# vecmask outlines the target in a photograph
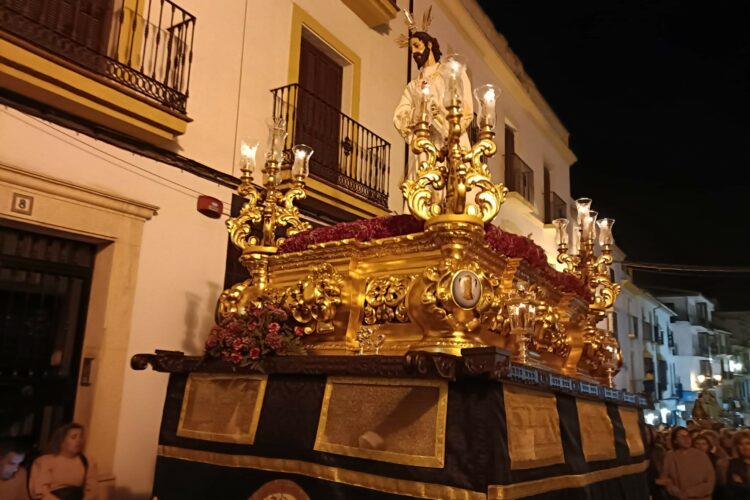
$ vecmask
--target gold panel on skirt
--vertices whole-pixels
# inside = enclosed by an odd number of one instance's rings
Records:
[[[623,407],[619,407],[620,416],[625,430],[626,440],[629,450],[630,456],[639,456],[644,454],[645,450],[639,423],[639,412],[637,408]]]
[[[210,374],[192,373],[187,380],[177,432],[177,436],[198,439],[231,443],[253,444],[265,393],[267,379],[266,375]]]
[[[607,411],[606,403],[581,399],[577,399],[576,402],[583,453],[587,462],[594,461],[615,459],[616,455],[613,425]]]
[[[648,460],[639,463],[614,467],[575,475],[553,476],[541,479],[506,485],[489,485],[487,498],[493,500],[515,500],[566,489],[582,488],[595,483],[609,480],[630,475],[642,473],[648,468],[649,462]]]
[[[328,377],[318,427],[314,450],[400,464],[427,467],[442,467],[444,463],[445,430],[448,390],[447,382],[438,380],[341,377]]]
[[[511,469],[524,469],[540,467],[565,462],[560,430],[559,416],[556,404],[556,397],[552,394],[527,389],[505,383],[504,388],[505,407],[507,422],[508,446],[511,465]]]

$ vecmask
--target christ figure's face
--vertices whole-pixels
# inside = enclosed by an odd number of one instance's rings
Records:
[[[410,39],[410,44],[412,52],[412,57],[420,70],[427,62],[431,53],[432,45],[429,41],[427,46],[421,39],[414,37]]]

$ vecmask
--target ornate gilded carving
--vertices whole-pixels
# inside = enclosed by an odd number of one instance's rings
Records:
[[[232,243],[243,251],[246,247],[258,245],[258,238],[251,235],[253,225],[258,224],[262,218],[262,210],[257,206],[258,196],[257,190],[253,187],[251,193],[253,197],[248,197],[248,201],[243,205],[238,216],[227,219],[226,223]]]
[[[531,343],[531,348],[537,352],[547,352],[555,355],[565,360],[569,355],[571,351],[571,344],[566,332],[566,326],[562,321],[558,309],[551,305],[543,299],[545,292],[537,286],[535,294],[537,298],[536,309],[536,316],[532,332]]]
[[[404,364],[407,371],[412,370],[421,375],[430,375],[435,374],[442,378],[452,380],[456,380],[457,368],[457,359],[453,356],[436,353],[429,353],[422,351],[409,351],[404,357]]]
[[[590,326],[586,331],[584,335],[584,345],[580,364],[588,374],[604,381],[611,387],[613,387],[613,379],[621,367],[622,363],[621,353],[617,339],[607,330]]]
[[[448,120],[452,131],[445,146],[439,151],[430,139],[429,128],[425,122],[418,123],[415,127],[414,138],[411,145],[413,152],[423,158],[417,165],[417,174],[415,179],[406,179],[402,185],[402,191],[412,214],[423,220],[446,214],[452,214],[476,216],[484,222],[491,221],[497,215],[508,191],[502,183],[493,184],[485,159],[493,156],[496,152],[496,146],[493,140],[495,134],[488,126],[480,131],[480,140],[468,151],[459,144],[461,115],[459,104],[449,107]],[[467,196],[474,194],[473,203],[467,203]],[[457,126],[459,133],[454,133]]]
[[[546,300],[547,291],[539,285],[530,286],[523,282],[511,282],[507,292],[500,292],[500,304],[497,313],[490,324],[490,331],[507,338],[518,361],[525,362],[535,354],[548,353],[560,358],[560,367],[571,352],[571,342],[566,333],[566,327],[558,307],[551,304]],[[505,277],[506,285],[509,278]]]
[[[333,332],[333,321],[338,307],[341,303],[341,296],[343,284],[343,277],[335,270],[331,264],[326,263],[314,267],[306,279],[287,289],[284,301],[284,308],[291,313],[295,320],[305,325],[305,333],[313,333],[324,334]]]
[[[597,213],[590,211],[591,199],[583,198],[576,201],[578,213],[578,224],[573,233],[577,237],[568,254],[568,221],[564,219],[557,219],[553,222],[556,228],[558,249],[557,261],[565,265],[567,272],[580,279],[586,284],[590,297],[583,335],[583,340],[577,348],[580,353],[577,369],[581,373],[586,374],[606,383],[612,388],[614,375],[619,371],[621,364],[621,355],[618,341],[608,329],[599,328],[597,324],[606,319],[608,311],[613,307],[620,290],[620,285],[612,282],[610,267],[613,261],[612,252],[612,231],[613,219],[601,219],[597,222]],[[600,256],[595,254],[596,226],[599,226]],[[570,371],[570,367],[565,368]]]
[[[454,337],[461,338],[478,330],[482,322],[491,318],[497,304],[494,292],[499,282],[495,275],[483,269],[477,262],[448,257],[442,259],[439,265],[428,267],[421,276],[427,284],[420,296],[419,306],[434,318],[432,324],[428,325],[431,331],[436,332],[447,329]],[[476,283],[458,279],[462,273],[470,273],[475,276]],[[471,307],[463,307],[460,301],[464,298],[474,303]]]
[[[230,314],[238,314],[245,309],[249,298],[245,292],[252,285],[252,280],[248,279],[240,283],[236,284],[222,292],[217,303],[215,318],[218,323],[224,316]]]
[[[296,181],[293,185],[283,196],[282,201],[277,208],[277,220],[278,226],[287,227],[286,236],[292,236],[300,232],[311,229],[310,223],[301,220],[299,211],[294,202],[298,200],[302,200],[306,198],[306,194],[304,190],[304,184],[300,181]],[[277,246],[281,244],[285,238],[279,238],[276,242]]]
[[[364,312],[364,324],[369,325],[396,322],[405,323],[410,321],[407,310],[405,301],[408,289],[414,278],[413,276],[391,276],[368,280],[365,292]]]

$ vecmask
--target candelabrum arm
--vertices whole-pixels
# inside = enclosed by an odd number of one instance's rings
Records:
[[[613,262],[613,258],[611,252],[602,252],[602,254],[598,257],[596,261],[595,266],[597,273],[601,274],[605,274],[609,275],[610,266]]]
[[[226,223],[232,243],[237,247],[242,250],[249,246],[257,245],[258,241],[256,237],[250,235],[253,225],[258,224],[262,219],[262,208],[258,206],[258,192],[253,187],[252,197],[248,197],[248,201],[243,205],[238,216],[228,219]]]
[[[306,230],[311,228],[310,223],[301,220],[298,208],[295,205],[295,201],[306,198],[306,194],[304,190],[304,184],[297,180],[290,189],[284,193],[281,204],[277,208],[277,222],[279,226],[288,226],[285,236],[292,236]],[[282,238],[276,241],[278,246],[285,240]]]
[[[416,155],[425,155],[425,159],[418,162],[416,170],[418,172],[431,169],[435,167],[439,159],[439,153],[436,147],[430,139],[425,135],[418,134],[412,142],[412,152]]]
[[[590,279],[590,286],[594,294],[594,305],[598,308],[603,309],[607,309],[613,306],[621,288],[619,284],[611,282],[610,267],[613,261],[612,253],[607,250],[603,250],[601,255],[594,261],[592,272]]]
[[[464,156],[464,161],[471,164],[473,170],[481,173],[489,178],[490,174],[487,164],[483,161],[485,158],[489,158],[495,155],[497,148],[495,142],[490,138],[483,138],[473,145],[470,151]]]
[[[581,277],[581,270],[579,269],[580,259],[578,256],[569,254],[564,251],[559,251],[557,258],[558,262],[566,266],[566,271],[570,273],[579,278]]]
[[[490,129],[480,132],[480,139],[463,158],[463,163],[469,166],[465,182],[468,191],[476,193],[473,200],[474,204],[467,207],[467,213],[480,216],[486,222],[492,220],[498,213],[508,191],[502,183],[494,184],[491,180],[491,175],[485,159],[493,156],[497,151],[496,145],[492,139],[494,135]]]
[[[417,174],[415,179],[406,179],[402,185],[402,191],[412,214],[421,219],[426,220],[435,215],[443,213],[443,208],[433,200],[433,192],[444,188],[447,177],[445,168],[436,164],[440,158],[440,153],[429,138],[425,127],[418,127],[412,143],[412,151],[416,154],[424,154],[426,158],[417,164]]]

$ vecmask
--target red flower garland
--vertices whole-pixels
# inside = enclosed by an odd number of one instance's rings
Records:
[[[352,221],[325,227],[320,227],[299,233],[285,240],[279,248],[279,253],[288,253],[306,250],[310,245],[353,238],[363,242],[378,239],[416,233],[424,230],[423,222],[409,214],[398,215]],[[549,265],[544,249],[528,238],[505,231],[489,223],[485,225],[485,240],[494,251],[511,258],[521,258],[540,271],[551,284],[562,291],[573,293],[588,301],[590,297],[590,292],[586,284],[571,274],[558,271]]]

